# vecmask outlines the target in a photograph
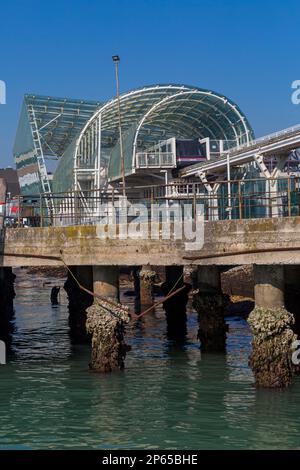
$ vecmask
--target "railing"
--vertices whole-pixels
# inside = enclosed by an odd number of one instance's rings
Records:
[[[151,153],[143,152],[138,152],[136,155],[136,168],[172,168],[176,167],[176,158],[174,152],[149,152]]]
[[[231,148],[227,151],[224,150],[222,153],[229,153],[229,154],[233,153],[249,148],[255,147],[260,145],[261,144],[265,144],[283,137],[286,137],[294,135],[294,134],[299,132],[300,134],[300,124],[298,125],[292,126],[288,128],[261,137],[253,140],[248,143],[242,144],[235,147]]]
[[[128,205],[144,205],[148,212],[149,221],[151,216],[151,208],[154,204],[163,209],[172,212],[172,208],[176,203],[183,207],[187,204],[191,204],[193,208],[193,214],[196,214],[196,208],[198,204],[203,204],[204,216],[205,220],[219,220],[300,216],[300,177],[279,177],[281,178],[238,180],[216,182],[205,188],[202,183],[174,183],[166,185],[126,187]],[[52,194],[53,210],[49,211],[47,203],[49,195],[29,196],[20,198],[18,212],[15,217],[5,217],[5,226],[23,227],[30,226],[36,227],[51,226],[90,225],[98,224],[105,217],[110,217],[113,212],[116,216],[116,223],[120,222],[124,208],[124,199],[114,190],[109,194],[103,194],[99,191],[86,191]],[[136,215],[129,216],[134,219]],[[135,211],[130,211],[132,215]]]

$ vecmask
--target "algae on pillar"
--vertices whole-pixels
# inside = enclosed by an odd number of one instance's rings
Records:
[[[253,371],[257,387],[263,387],[282,388],[288,386],[291,382],[295,368],[292,362],[292,344],[297,338],[292,329],[294,322],[294,316],[286,310],[284,304],[284,270],[283,266],[264,266],[254,265],[255,295],[255,307],[249,316],[248,321],[253,335],[252,348],[252,352],[249,360],[249,364]]]
[[[198,268],[197,283],[198,288],[193,297],[193,306],[198,314],[199,326],[198,335],[201,345],[201,350],[214,352],[225,351],[226,347],[226,335],[227,329],[224,317],[224,311],[229,301],[228,296],[222,293],[220,273],[218,266],[202,266]]]
[[[125,324],[129,322],[130,317],[127,309],[119,304],[119,268],[114,266],[93,266],[94,286],[94,293],[108,300],[108,302],[95,298],[93,305],[87,309],[87,320],[86,324],[87,330],[92,336],[92,347],[90,368],[95,371],[105,373],[123,369],[126,353],[129,349],[125,343],[124,338],[124,332]]]

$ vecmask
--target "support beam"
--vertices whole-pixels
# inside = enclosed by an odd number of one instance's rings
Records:
[[[198,290],[194,295],[193,300],[193,306],[198,313],[199,323],[199,329],[198,336],[200,340],[201,347],[201,351],[208,352],[214,352],[225,351],[226,347],[226,333],[227,329],[224,317],[224,310],[229,301],[228,296],[222,293],[221,288],[221,282],[220,271],[217,266],[202,266],[198,268],[198,274],[197,278]]]
[[[93,283],[94,293],[114,303],[112,304],[107,304],[96,298],[92,306],[87,309],[87,330],[92,336],[92,347],[90,368],[97,372],[106,373],[123,369],[126,353],[129,349],[125,343],[124,338],[124,326],[129,320],[129,316],[119,303],[119,268],[115,266],[93,266]]]
[[[253,371],[257,387],[265,387],[280,388],[288,386],[291,382],[293,373],[295,369],[292,363],[292,344],[297,338],[292,329],[294,322],[294,316],[286,310],[284,304],[284,270],[283,266],[272,266],[254,265],[255,299],[255,308],[249,316],[248,321],[253,335],[252,348],[249,363]]]
[[[217,180],[212,183],[210,183],[207,179],[206,173],[200,170],[197,174],[206,190],[209,196],[208,203],[208,216],[209,220],[217,220],[219,219],[218,210],[218,200],[217,195],[220,185]],[[222,177],[220,176],[216,179],[220,180]]]
[[[258,153],[254,155],[254,159],[260,170],[266,178],[266,197],[270,202],[268,209],[268,213],[271,212],[271,217],[279,217],[282,213],[282,199],[278,193],[278,180],[275,178],[278,178],[283,170],[288,158],[288,154],[282,155],[278,155],[276,158],[276,165],[271,172],[269,170],[264,161],[264,156]]]

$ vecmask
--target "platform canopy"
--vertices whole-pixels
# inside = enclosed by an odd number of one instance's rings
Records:
[[[25,95],[14,147],[14,155],[22,193],[27,194],[55,191],[67,191],[77,186],[77,182],[89,182],[91,188],[101,187],[107,181],[118,180],[121,175],[118,102],[116,98],[106,102],[59,98],[35,95]],[[126,176],[135,172],[137,152],[142,152],[160,141],[173,137],[187,139],[208,138],[228,142],[228,147],[250,142],[253,138],[253,131],[247,119],[237,105],[223,95],[193,86],[168,84],[148,86],[120,94],[120,108],[122,135]],[[49,160],[58,160],[55,164]]]
[[[122,128],[125,165],[126,173],[129,174],[134,171],[136,151],[147,148],[161,140],[171,137],[182,138],[206,138],[227,141],[233,145],[237,145],[250,142],[253,137],[253,131],[247,119],[237,105],[223,95],[216,93],[212,91],[185,85],[155,85],[138,89],[122,94],[120,98],[120,109]],[[98,109],[83,129],[80,135],[78,148],[80,148],[80,142],[86,139],[87,135],[95,125],[96,119],[101,120],[101,148],[112,148],[109,164],[108,178],[117,180],[120,176],[120,153],[118,149],[119,132],[118,127],[118,101],[114,99]],[[80,149],[77,156],[77,168],[84,164],[86,157]]]

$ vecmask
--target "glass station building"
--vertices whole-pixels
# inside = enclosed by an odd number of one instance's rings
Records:
[[[14,145],[14,156],[22,194],[27,195],[55,192],[106,190],[112,186],[118,191],[121,187],[121,155],[123,155],[126,184],[131,186],[159,184],[169,178],[176,178],[179,170],[186,166],[199,162],[218,158],[231,148],[250,143],[254,137],[252,129],[247,119],[237,105],[223,95],[196,87],[170,84],[149,86],[123,93],[120,97],[120,110],[122,138],[120,143],[118,102],[115,98],[106,102],[59,98],[31,95],[25,95]]]

